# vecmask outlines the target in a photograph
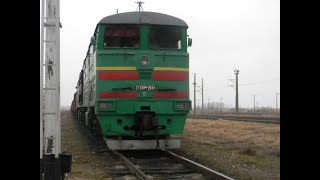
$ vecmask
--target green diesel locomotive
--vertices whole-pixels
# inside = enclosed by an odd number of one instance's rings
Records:
[[[174,134],[183,134],[186,119],[191,107],[191,102],[189,98],[189,54],[186,49],[193,43],[187,34],[188,25],[181,19],[166,14],[145,12],[126,12],[104,17],[97,25],[93,35],[80,73],[72,108],[78,120],[83,121],[92,130],[101,133],[109,149],[125,150],[130,149],[154,149],[158,148],[171,149],[180,147],[180,139],[169,138]]]

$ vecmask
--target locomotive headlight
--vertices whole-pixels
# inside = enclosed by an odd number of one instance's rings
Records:
[[[189,101],[185,101],[187,102],[176,102],[176,106],[175,109],[178,110],[190,110],[191,108],[191,102]]]
[[[150,58],[149,60],[148,56],[142,56],[140,60],[141,65],[146,66],[150,63]]]
[[[113,109],[114,107],[113,106],[113,102],[100,102],[98,106],[100,110],[102,110]]]

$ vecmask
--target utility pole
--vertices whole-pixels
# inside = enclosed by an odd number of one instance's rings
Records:
[[[235,104],[236,109],[236,113],[239,113],[239,105],[238,101],[239,103],[238,98],[238,78],[239,70],[235,69],[234,72],[235,76],[236,74],[236,78],[235,83],[234,80],[235,79],[231,79],[229,80],[233,82],[236,84],[234,85],[228,85],[234,88],[235,85],[236,93]]]
[[[207,106],[208,110],[208,114],[209,114],[210,106],[210,98],[208,98],[208,108]]]
[[[235,68],[234,73],[235,75],[236,73],[236,113],[239,113],[238,98],[238,78],[239,70],[236,70]]]
[[[204,91],[203,86],[203,77],[202,79],[202,85],[200,86],[196,86],[196,92],[200,93],[202,97],[201,101],[202,99],[202,105],[201,108],[202,106],[201,110],[202,114],[204,109],[203,108],[203,102],[204,104],[203,97],[203,89]],[[198,103],[199,105],[200,108],[200,103]],[[197,89],[198,88],[200,89]]]
[[[256,95],[253,95],[254,99],[254,113],[255,111],[255,99]]]
[[[142,8],[143,11],[142,5],[140,5],[145,3],[141,1],[138,1],[134,3],[138,4],[139,12],[140,12]]]
[[[202,97],[202,114],[204,109],[203,105],[204,107],[203,94],[204,94],[203,91],[203,77],[202,80],[202,86],[196,86],[197,82],[196,84],[196,72],[194,75],[194,84],[193,82],[194,88],[194,100],[195,102],[194,107],[195,105],[194,114],[194,118],[196,115],[196,95],[197,91],[199,93],[201,93]],[[198,87],[200,90],[197,90]],[[200,103],[198,103],[199,105],[200,108]]]
[[[203,105],[204,107],[203,94],[204,96],[203,91],[203,77],[202,80],[202,89],[201,87],[202,93],[202,114],[203,112],[204,108]]]
[[[64,177],[64,173],[68,173],[71,169],[72,157],[71,153],[61,153],[61,137],[60,130],[61,132],[60,115],[60,30],[61,26],[60,19],[60,0],[42,0],[41,13],[41,35],[40,68],[40,180],[60,180]]]
[[[194,118],[196,118],[196,73],[194,73],[194,84],[193,82],[194,88]]]
[[[222,99],[224,98],[220,98],[220,106],[219,107],[221,108],[219,108],[222,113]]]
[[[278,106],[277,103],[278,105],[277,100],[277,96],[281,94],[276,92],[276,112],[278,112]]]

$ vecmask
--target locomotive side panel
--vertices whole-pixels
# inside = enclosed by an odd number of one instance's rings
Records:
[[[84,63],[83,76],[84,81],[83,82],[83,107],[88,107],[89,105],[89,91],[90,93],[89,89],[90,83],[89,85],[90,74],[89,67],[89,63],[90,59],[88,54],[87,56]]]

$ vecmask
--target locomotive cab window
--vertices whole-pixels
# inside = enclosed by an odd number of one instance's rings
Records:
[[[139,28],[135,27],[121,26],[122,27],[107,27],[105,31],[104,40],[104,47],[109,48],[139,48],[140,35],[139,34]]]
[[[181,32],[180,28],[166,27],[153,27],[150,29],[149,36],[149,48],[152,49],[170,49],[177,50],[181,49]]]

